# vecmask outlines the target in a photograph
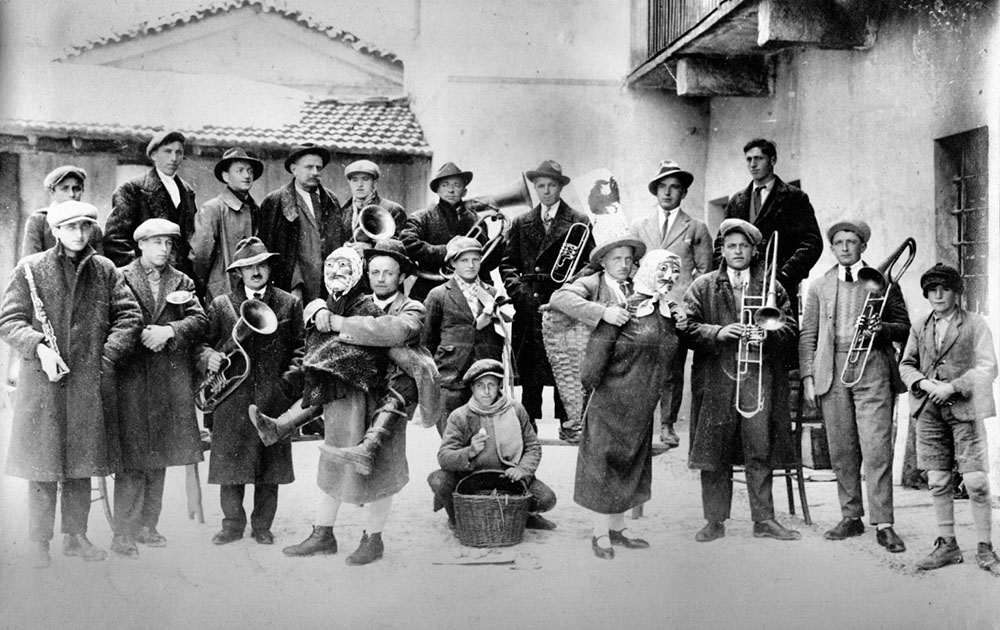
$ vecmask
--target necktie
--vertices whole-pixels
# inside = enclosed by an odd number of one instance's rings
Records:
[[[750,220],[751,224],[755,222],[760,212],[762,204],[762,196],[761,196],[763,187],[755,187],[754,189],[752,203],[752,210]]]
[[[543,206],[543,224],[546,232],[549,230],[553,217],[552,207],[548,206]]]
[[[671,213],[667,212],[663,221],[661,237],[661,241],[665,241],[669,232],[670,214]]]
[[[253,298],[259,300],[263,299],[263,293],[262,291],[260,292],[254,292],[253,294]]]
[[[845,266],[845,274],[844,278],[845,282],[853,283],[854,279],[851,271],[851,267],[847,266]]]
[[[317,190],[310,191],[310,197],[312,202],[313,208],[312,207],[314,217],[318,217],[320,212],[321,205],[320,198],[319,194]]]
[[[619,287],[622,292],[626,297],[630,295],[631,291],[628,281],[619,281]]]

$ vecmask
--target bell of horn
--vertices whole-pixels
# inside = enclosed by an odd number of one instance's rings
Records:
[[[247,327],[258,334],[269,335],[276,331],[278,323],[276,315],[272,309],[262,301],[254,299],[250,299],[245,301],[241,306],[240,311],[240,315]]]
[[[371,242],[392,238],[396,229],[395,221],[389,212],[377,204],[370,204],[362,209],[359,216],[359,224],[354,235],[354,240],[363,240]]]
[[[471,201],[473,205],[482,204],[499,209],[507,207],[521,206],[532,207],[532,201],[526,176],[522,173],[517,181],[467,201],[466,206]]]

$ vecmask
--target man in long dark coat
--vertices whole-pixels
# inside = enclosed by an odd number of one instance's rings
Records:
[[[47,220],[59,243],[51,249],[25,258],[15,268],[0,305],[0,337],[21,354],[22,362],[14,403],[12,431],[5,473],[29,480],[28,522],[34,566],[50,566],[49,543],[53,536],[57,488],[61,483],[61,527],[64,534],[63,554],[90,560],[104,560],[107,553],[91,544],[86,535],[91,501],[90,477],[114,474],[120,467],[118,428],[113,407],[116,365],[130,353],[140,333],[141,315],[137,302],[110,261],[94,253],[87,243],[97,221],[97,209],[88,203],[70,200],[49,209]]]
[[[548,303],[552,293],[585,264],[596,242],[589,230],[584,234],[583,226],[589,227],[590,221],[587,215],[572,208],[560,198],[562,188],[570,182],[558,163],[547,159],[537,169],[524,174],[534,186],[540,201],[532,210],[515,218],[509,231],[500,270],[507,292],[514,304],[515,312],[512,329],[514,354],[519,382],[522,388],[521,402],[535,424],[541,416],[543,386],[554,386],[554,381],[542,338],[540,307]],[[582,248],[578,265],[561,264],[565,276],[557,281],[551,277],[567,234],[572,228],[577,235],[585,235],[575,244]],[[558,393],[554,391],[555,415],[561,426],[567,421],[567,415]]]
[[[124,360],[120,372],[118,399],[123,470],[117,474],[114,486],[115,535],[110,549],[123,557],[138,557],[136,542],[152,547],[166,547],[166,538],[157,531],[163,496],[166,467],[198,463],[203,459],[194,401],[195,368],[194,353],[207,328],[207,318],[195,294],[194,282],[168,263],[175,239],[180,237],[180,226],[162,219],[150,219],[139,226],[134,235],[142,256],[122,270],[126,283],[141,306],[144,326],[135,352]]]

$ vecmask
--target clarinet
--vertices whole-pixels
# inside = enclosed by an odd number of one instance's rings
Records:
[[[26,280],[29,286],[35,317],[41,324],[43,334],[47,344],[51,350],[61,357],[61,354],[58,347],[56,335],[53,327],[45,312],[43,303],[39,296],[30,266],[26,264],[24,267]]]

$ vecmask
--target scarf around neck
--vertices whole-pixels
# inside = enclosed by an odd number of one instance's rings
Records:
[[[474,397],[469,399],[469,410],[480,416],[482,425],[492,435],[496,451],[500,461],[509,466],[515,466],[520,462],[523,452],[523,439],[520,423],[510,397],[505,393],[501,392],[499,397],[490,406],[483,406]]]

